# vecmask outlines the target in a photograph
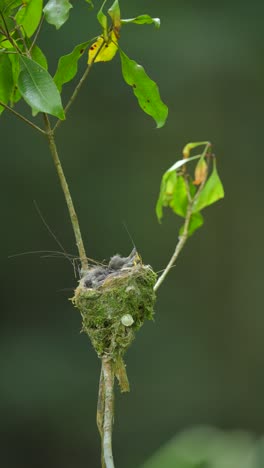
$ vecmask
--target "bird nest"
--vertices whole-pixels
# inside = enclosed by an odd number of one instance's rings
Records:
[[[91,267],[82,277],[72,300],[74,304],[80,311],[82,318],[82,329],[90,338],[93,346],[99,357],[107,356],[114,361],[121,362],[123,355],[135,337],[135,333],[143,324],[146,319],[153,319],[153,310],[155,295],[153,289],[156,279],[156,274],[149,265],[144,265],[134,248],[129,257],[122,257],[118,255],[113,256],[108,265]]]

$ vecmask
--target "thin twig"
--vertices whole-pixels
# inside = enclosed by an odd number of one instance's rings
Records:
[[[38,27],[33,40],[30,46],[29,51],[31,54],[32,49],[34,46],[39,35],[42,25],[43,25],[44,16],[43,14],[39,23]]]
[[[25,39],[25,34],[23,35],[21,31],[21,27],[24,30],[23,26],[17,24],[16,19],[15,17],[11,16],[10,17],[13,21],[15,25],[14,29],[17,31],[20,38],[20,40],[24,47],[24,49],[26,53],[27,57],[31,58],[30,57],[30,54],[28,49],[27,46]],[[19,40],[18,38],[17,40]]]
[[[168,264],[162,274],[158,279],[153,288],[156,293],[157,290],[163,282],[170,270],[174,265],[177,259],[187,240],[188,236],[188,231],[192,213],[192,204],[189,204],[187,211],[187,213],[185,219],[183,231],[182,235],[180,236],[174,252]]]
[[[1,101],[0,102],[0,106],[2,106],[7,110],[9,111],[17,117],[25,122],[33,128],[41,133],[45,135],[46,133],[46,132],[36,125],[31,121],[29,120],[21,114],[19,113],[9,106]]]
[[[91,62],[87,67],[79,82],[73,92],[72,96],[70,97],[68,102],[64,110],[65,115],[66,115],[77,96],[82,86],[90,72],[94,63],[95,63],[96,58],[102,49],[105,44],[105,41],[103,41],[97,52],[93,58]],[[53,128],[53,132],[61,125],[62,121],[59,118]]]
[[[114,380],[113,363],[107,356],[103,356],[102,361],[102,365],[104,380],[104,389],[105,393],[104,406],[104,412],[103,435],[103,455],[106,468],[114,468],[114,463],[112,449],[112,428],[113,424],[114,404]]]
[[[193,207],[201,192],[206,182],[206,177],[199,187],[194,197],[192,199],[191,197],[189,184],[187,178],[187,174],[185,179],[188,203],[187,211],[184,224],[183,229],[182,235],[180,236],[174,252],[166,267],[161,275],[156,282],[153,289],[156,293],[157,290],[163,282],[170,270],[174,266],[176,261],[188,238],[188,234],[192,213]],[[211,147],[211,143],[207,142],[201,157],[206,157]]]
[[[46,130],[46,135],[48,139],[50,149],[57,173],[59,177],[62,189],[64,194],[68,209],[72,225],[79,254],[82,267],[83,271],[88,269],[88,261],[86,255],[79,224],[78,218],[76,213],[71,195],[62,167],[59,157],[54,137],[54,134],[51,128],[49,119],[47,114],[43,113]]]
[[[66,106],[64,110],[65,116],[66,114],[76,98],[82,85],[86,79],[91,69],[92,65],[93,64],[89,65],[88,66],[85,71],[75,89]],[[63,121],[58,119],[55,125],[54,126],[53,131],[54,131],[59,127],[62,122]]]

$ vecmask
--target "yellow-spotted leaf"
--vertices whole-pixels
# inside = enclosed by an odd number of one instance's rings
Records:
[[[88,63],[89,65],[94,62],[102,62],[111,61],[115,56],[118,49],[117,42],[117,38],[114,31],[111,31],[108,42],[105,42],[103,36],[98,37],[98,39],[93,43],[89,49],[88,56]]]

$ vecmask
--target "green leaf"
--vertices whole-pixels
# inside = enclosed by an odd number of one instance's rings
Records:
[[[140,24],[154,24],[156,28],[159,28],[160,26],[160,19],[158,18],[153,18],[150,16],[146,14],[142,15],[140,15],[134,18],[124,19],[121,20],[121,24],[127,24],[131,23]]]
[[[193,142],[186,144],[184,148],[183,147],[183,152],[184,158],[188,159],[191,151],[191,150],[197,147],[202,146],[207,146],[207,147],[211,144],[207,141],[204,141],[200,142]]]
[[[219,200],[224,197],[224,191],[223,186],[218,174],[216,166],[216,161],[214,158],[213,166],[213,170],[205,185],[197,199],[195,203],[193,208],[193,212],[197,212]]]
[[[106,41],[107,39],[107,18],[105,14],[103,12],[103,8],[107,0],[104,0],[104,1],[100,9],[97,14],[97,19],[100,24],[101,25],[103,29],[103,34]]]
[[[0,44],[0,47],[4,49],[13,49],[14,52],[15,50],[13,44],[8,40],[2,40]]]
[[[37,63],[46,70],[48,69],[48,65],[47,60],[44,54],[40,48],[38,46],[34,45],[34,46],[32,49],[31,54],[32,60]]]
[[[162,178],[159,196],[156,205],[156,214],[159,221],[160,223],[163,216],[163,207],[164,207],[168,206],[172,199],[176,184],[177,184],[177,175],[175,171],[171,171],[173,172],[165,172]]]
[[[6,13],[9,14],[11,10],[13,10],[22,4],[23,4],[23,0],[0,0],[0,11],[1,9],[2,13]]]
[[[68,20],[69,16],[69,12],[72,7],[71,3],[67,0],[49,0],[43,10],[46,20],[48,23],[53,25],[58,29]]]
[[[8,28],[8,29],[13,27],[14,23],[10,16],[14,16],[16,12],[17,7],[23,5],[23,0],[0,0],[0,10],[3,16],[5,21],[4,22],[2,17],[0,17],[0,24],[3,29],[5,29],[5,22]]]
[[[239,468],[262,468],[263,465],[261,455],[260,447],[257,447],[255,437],[251,433],[244,431],[222,431],[212,427],[204,426],[196,427],[179,432],[169,441],[159,448],[157,452],[152,455],[150,459],[141,465],[140,468]],[[261,445],[263,451],[263,440],[259,440]]]
[[[59,60],[58,66],[54,77],[54,81],[57,87],[61,92],[63,84],[64,84],[70,81],[76,76],[77,70],[78,61],[85,51],[91,41],[88,41],[81,44],[77,45],[71,53],[61,57]]]
[[[85,2],[89,4],[91,8],[94,8],[94,4],[93,4],[92,0],[84,0],[87,1]]]
[[[18,88],[25,101],[29,104],[34,112],[44,112],[55,116],[62,120],[66,119],[64,113],[59,92],[52,78],[46,70],[34,61],[24,56],[19,55],[19,58],[21,71],[18,79]]]
[[[17,24],[22,26],[22,32],[24,32],[27,37],[31,37],[36,30],[39,24],[41,18],[43,5],[43,0],[27,0],[27,2],[23,3],[21,7],[18,11],[15,17]]]
[[[188,237],[189,237],[199,228],[203,225],[204,221],[203,217],[200,212],[196,212],[198,213],[193,213],[191,216],[189,225],[188,230]],[[184,225],[180,228],[179,235],[182,235],[184,230]]]
[[[9,57],[12,66],[13,82],[13,87],[12,92],[10,96],[10,100],[11,106],[15,103],[19,101],[21,99],[21,95],[19,91],[17,86],[18,78],[20,72],[19,59],[19,55],[17,54],[10,54]]]
[[[188,203],[188,199],[186,185],[185,181],[183,176],[177,176],[177,181],[174,187],[173,193],[172,195],[172,199],[169,205],[176,214],[185,218],[187,209]]]
[[[139,105],[143,110],[144,112],[153,117],[157,124],[157,128],[161,127],[165,124],[168,114],[168,108],[161,100],[157,84],[148,77],[143,67],[132,60],[120,49],[119,49],[121,60],[123,78],[128,85],[132,86],[134,93],[138,100]]]
[[[13,91],[14,85],[13,78],[12,67],[11,63],[7,54],[4,54],[0,56],[0,99],[4,104],[8,104],[11,95]],[[4,111],[4,107],[0,106],[0,114]]]

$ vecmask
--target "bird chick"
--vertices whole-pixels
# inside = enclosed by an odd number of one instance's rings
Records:
[[[118,254],[117,254],[112,257],[111,258],[109,262],[109,269],[113,270],[117,270],[121,269],[125,267],[131,267],[138,263],[139,256],[135,248],[133,248],[133,249],[129,256],[127,257],[123,257]]]
[[[132,251],[128,257],[123,257],[118,254],[114,255],[110,260],[108,266],[99,266],[93,267],[87,271],[81,280],[82,285],[86,288],[95,289],[102,285],[105,280],[108,276],[115,276],[119,274],[119,270],[121,270],[124,268],[129,268],[134,266],[141,261],[140,257],[135,248],[134,247]]]
[[[109,269],[106,267],[98,266],[100,267],[94,267],[89,270],[82,279],[83,285],[87,288],[96,288],[102,284],[106,277],[109,273]]]

